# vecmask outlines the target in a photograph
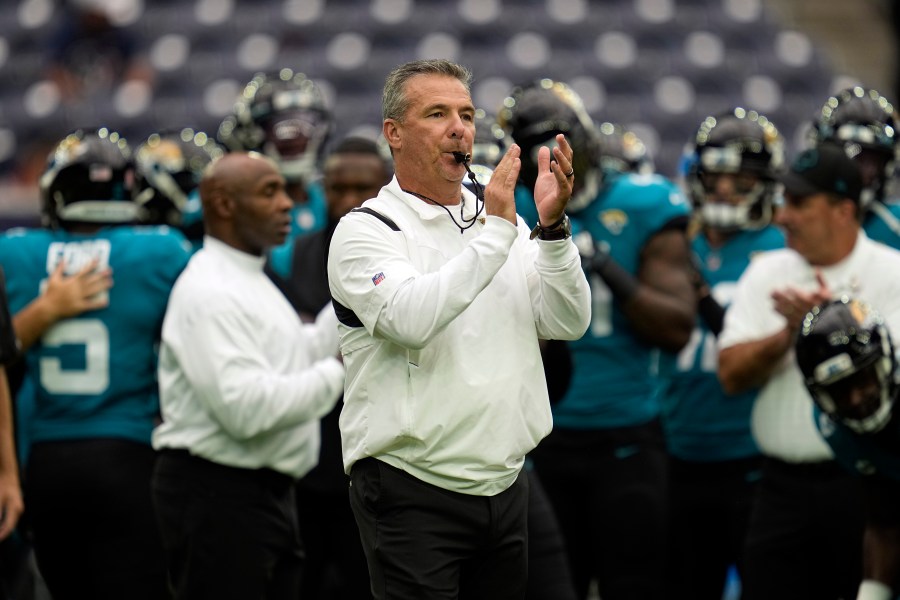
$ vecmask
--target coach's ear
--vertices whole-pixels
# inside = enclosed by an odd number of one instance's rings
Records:
[[[384,121],[383,126],[383,136],[388,143],[392,150],[399,150],[402,146],[402,125],[394,119],[389,118]]]

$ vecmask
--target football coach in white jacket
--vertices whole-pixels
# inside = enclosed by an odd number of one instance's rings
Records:
[[[519,146],[511,146],[478,198],[462,186],[473,142],[475,111],[469,92],[469,70],[445,60],[423,60],[400,65],[387,76],[383,97],[383,132],[394,157],[395,177],[376,197],[340,220],[329,248],[328,276],[341,331],[341,348],[347,373],[341,428],[344,465],[351,478],[350,499],[360,531],[376,599],[523,598],[527,576],[527,477],[522,470],[525,457],[552,428],[552,420],[538,339],[578,339],[587,329],[590,318],[590,292],[564,211],[574,183],[571,148],[562,135],[539,152],[540,175],[533,191],[541,223],[531,233],[515,212],[514,189],[520,167]]]

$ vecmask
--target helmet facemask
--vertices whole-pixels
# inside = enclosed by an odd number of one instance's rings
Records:
[[[725,148],[705,148],[700,154],[700,161],[696,175],[687,179],[691,196],[694,200],[700,218],[705,226],[727,233],[743,230],[757,230],[771,223],[774,211],[773,207],[777,184],[771,180],[764,179],[758,175],[756,171],[743,167],[739,148]],[[737,202],[724,202],[716,201],[718,179],[723,176],[733,176],[733,189],[732,198],[737,198]],[[722,157],[732,155],[732,160],[723,161]]]
[[[329,132],[329,125],[319,113],[313,111],[298,110],[277,114],[259,123],[265,133],[261,149],[262,153],[276,161],[283,176],[290,181],[311,181],[317,174],[320,155]]]
[[[855,365],[848,354],[841,354],[827,360],[816,367],[812,380],[807,382],[808,389],[819,407],[834,420],[840,422],[857,433],[870,434],[881,430],[889,421],[893,405],[891,361],[888,357],[873,357],[872,361],[861,366]]]
[[[696,213],[703,225],[709,228],[728,233],[744,230],[758,230],[771,223],[778,189],[776,177],[784,162],[782,138],[772,124],[764,117],[754,112],[737,109],[733,112],[705,119],[696,135],[695,144],[686,157],[687,170],[685,183]],[[723,202],[717,196],[717,181],[724,176],[732,177],[734,188],[728,200]]]
[[[257,151],[270,157],[277,163],[282,174],[290,183],[309,183],[318,176],[320,164],[332,126],[331,113],[318,86],[303,74],[285,68],[276,73],[259,73],[246,85],[232,113],[219,126],[218,138],[228,149],[240,151]]]
[[[894,177],[900,151],[900,134],[897,130],[898,117],[891,102],[875,90],[857,86],[843,90],[828,99],[822,108],[816,121],[810,131],[811,144],[823,141],[829,141],[843,145],[850,157],[858,161],[864,176],[864,187],[860,202],[864,210],[874,201],[884,201],[886,188]]]

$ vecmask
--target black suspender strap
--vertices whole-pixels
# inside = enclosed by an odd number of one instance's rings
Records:
[[[373,216],[379,219],[391,229],[399,233],[400,229],[394,221],[388,217],[370,208],[366,207],[358,207],[353,209],[349,212],[360,212],[368,214]]]

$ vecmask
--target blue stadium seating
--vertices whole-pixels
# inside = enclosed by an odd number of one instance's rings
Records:
[[[334,94],[338,136],[362,124],[380,128],[380,89],[388,69],[421,53],[425,36],[440,32],[459,42],[457,59],[473,69],[477,81],[500,77],[514,84],[540,77],[594,80],[604,96],[593,116],[599,119],[643,123],[658,129],[661,154],[653,158],[663,173],[674,174],[683,144],[707,112],[745,103],[748,89],[757,95],[771,88],[782,94],[771,102],[772,118],[788,138],[829,93],[831,78],[828,63],[815,48],[803,59],[804,39],[782,29],[764,12],[757,16],[752,1],[741,15],[726,0],[553,0],[465,0],[375,0],[368,2],[353,0],[236,0],[223,6],[205,1],[198,13],[198,0],[156,0],[143,2],[144,12],[131,28],[147,51],[165,34],[181,33],[190,41],[186,63],[158,71],[153,104],[146,112],[127,118],[113,114],[107,117],[141,137],[155,129],[187,125],[214,132],[223,115],[209,111],[209,86],[222,79],[246,82],[256,70],[237,54],[249,34],[265,33],[278,44],[271,61],[274,67],[288,66],[330,84]],[[88,120],[102,119],[110,103],[96,101],[89,106],[67,106],[40,118],[30,118],[21,98],[13,99],[9,90],[23,91],[43,77],[43,51],[60,17],[59,9],[30,30],[21,25],[16,10],[0,13],[0,36],[7,41],[9,58],[0,64],[0,123],[12,128],[19,138],[40,131],[54,138]],[[654,97],[658,82],[672,76],[683,77],[694,96],[689,109],[669,112]],[[233,100],[217,98],[215,106],[227,105]],[[750,79],[766,75],[773,83]],[[338,36],[357,33],[359,38]]]

